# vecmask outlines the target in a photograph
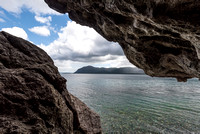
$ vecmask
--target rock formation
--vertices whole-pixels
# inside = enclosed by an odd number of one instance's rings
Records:
[[[61,134],[86,133],[90,134],[97,133],[101,133],[100,118],[97,114],[93,112],[82,102],[72,95],[67,92],[66,87],[66,80],[62,77],[60,75],[58,71],[50,57],[42,50],[29,42],[11,35],[5,32],[0,32],[0,133],[27,133],[31,133],[52,134],[50,133]]]
[[[46,3],[52,8],[61,13],[69,13],[70,18],[80,24],[92,27],[105,38],[110,41],[118,42],[121,46],[126,56],[131,63],[144,70],[146,74],[151,76],[168,77],[175,77],[179,81],[185,81],[189,78],[195,77],[200,78],[200,42],[200,0],[45,0]]]

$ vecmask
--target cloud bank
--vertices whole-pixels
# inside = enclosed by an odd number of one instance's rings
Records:
[[[59,38],[50,44],[50,45],[46,46],[42,44],[39,46],[42,48],[49,54],[50,54],[53,59],[56,60],[68,60],[84,62],[93,61],[98,61],[110,59],[115,59],[117,55],[118,56],[123,55],[123,54],[122,50],[118,44],[113,42],[109,42],[99,35],[96,31],[91,28],[79,25],[74,22],[69,21],[66,27],[62,28],[60,32],[58,34]]]
[[[75,71],[81,65],[86,65],[90,64],[98,66],[102,65],[103,66],[110,66],[114,67],[121,66],[132,66],[127,60],[124,55],[122,50],[118,43],[110,42],[105,39],[100,35],[93,29],[85,26],[82,26],[72,21],[68,21],[67,26],[62,28],[58,34],[58,39],[57,39],[50,44],[46,45],[42,44],[38,46],[40,47],[46,51],[52,58],[55,62],[56,65],[58,65],[60,71],[63,71],[68,68],[68,70],[73,71]]]

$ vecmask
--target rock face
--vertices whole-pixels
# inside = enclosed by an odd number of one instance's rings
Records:
[[[4,32],[0,32],[0,110],[0,133],[34,133],[49,134],[53,133],[58,134],[89,133],[101,133],[100,119],[98,115],[89,109],[86,105],[76,98],[67,92],[66,88],[66,80],[62,77],[60,75],[57,69],[54,65],[51,59],[44,51],[32,44],[20,38],[15,37],[9,34]]]
[[[115,0],[45,0],[46,3],[52,8],[61,13],[69,12],[69,17],[76,22],[93,28],[108,40],[118,42],[121,46],[126,56],[131,63],[144,70],[146,74],[151,76],[168,77],[175,77],[179,81],[185,81],[189,78],[195,77],[200,78],[200,29],[200,0]]]

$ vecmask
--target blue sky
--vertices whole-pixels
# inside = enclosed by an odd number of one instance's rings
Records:
[[[118,44],[113,42],[109,42],[92,29],[85,26],[82,26],[70,20],[67,14],[61,14],[49,8],[46,3],[42,0],[0,0],[0,30],[8,32],[14,35],[25,39],[33,43],[48,53],[54,61],[60,72],[74,72],[79,68],[83,66],[91,65],[99,67],[122,67],[129,66],[134,67],[125,57],[122,50]]]

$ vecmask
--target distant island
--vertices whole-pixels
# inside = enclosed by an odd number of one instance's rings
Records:
[[[74,73],[94,74],[144,74],[144,71],[140,69],[136,68],[127,67],[117,68],[101,68],[90,66],[87,66],[83,67],[79,69],[75,72]]]

